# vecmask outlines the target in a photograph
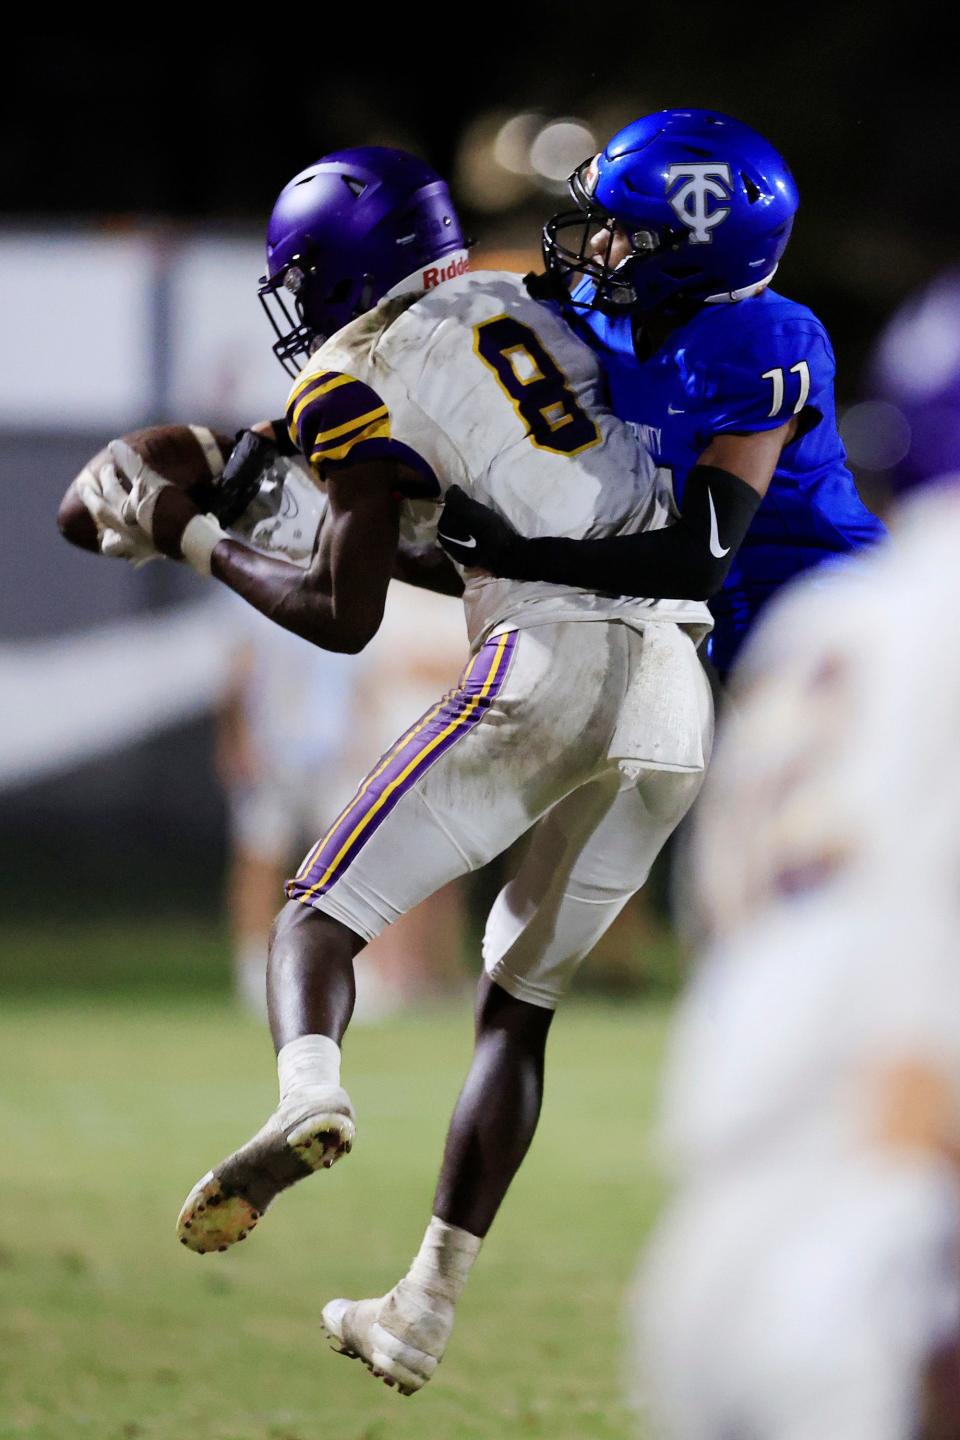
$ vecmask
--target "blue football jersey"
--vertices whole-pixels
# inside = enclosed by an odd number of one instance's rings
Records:
[[[726,672],[762,606],[780,586],[804,570],[878,540],[886,533],[882,523],[862,503],[849,470],[837,427],[833,389],[835,362],[829,338],[821,322],[806,307],[769,290],[736,304],[704,305],[645,361],[635,355],[630,316],[610,318],[597,311],[581,312],[576,326],[600,356],[608,380],[612,409],[637,429],[658,463],[672,470],[677,501],[681,500],[685,478],[715,434],[750,433],[779,427],[794,414],[802,415],[800,436],[784,448],[768,490],[720,593],[709,603],[716,621],[710,652],[719,671]]]

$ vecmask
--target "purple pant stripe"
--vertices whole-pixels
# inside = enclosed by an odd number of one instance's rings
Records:
[[[496,638],[484,644],[467,676],[422,723],[375,777],[367,782],[322,845],[307,873],[287,882],[286,894],[295,900],[325,893],[334,885],[395,806],[430,767],[479,723],[502,687],[516,643],[516,631]]]

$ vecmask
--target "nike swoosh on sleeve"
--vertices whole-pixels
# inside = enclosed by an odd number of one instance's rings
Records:
[[[714,501],[712,494],[708,487],[708,497],[710,517],[710,532],[709,547],[711,555],[715,558],[724,558],[730,551],[730,547],[720,547],[718,525]]]
[[[470,536],[465,538],[453,537],[445,534],[438,529],[437,533],[438,537],[463,548],[476,548],[478,542],[474,537]]]

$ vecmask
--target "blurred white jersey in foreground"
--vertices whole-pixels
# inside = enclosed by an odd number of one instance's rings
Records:
[[[678,1011],[665,1078],[662,1137],[677,1186],[642,1265],[634,1308],[640,1381],[657,1436],[677,1440],[900,1440],[960,1433],[925,1423],[960,1396],[960,570],[960,489],[924,497],[905,513],[891,543],[856,567],[801,584],[774,609],[744,658],[702,800],[692,857],[706,937],[704,960]]]

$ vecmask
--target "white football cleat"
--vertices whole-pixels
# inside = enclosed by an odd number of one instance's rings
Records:
[[[384,1297],[354,1301],[342,1298],[331,1300],[322,1311],[322,1325],[334,1349],[347,1357],[360,1359],[375,1376],[391,1387],[396,1386],[401,1394],[409,1395],[422,1388],[432,1376],[443,1355],[453,1329],[454,1305],[450,1300],[416,1286],[405,1278]]]
[[[347,1092],[337,1085],[300,1093],[287,1100],[252,1139],[198,1181],[185,1201],[177,1221],[177,1233],[180,1243],[200,1254],[223,1250],[247,1237],[277,1194],[319,1169],[327,1169],[352,1149],[355,1133],[354,1111]]]

